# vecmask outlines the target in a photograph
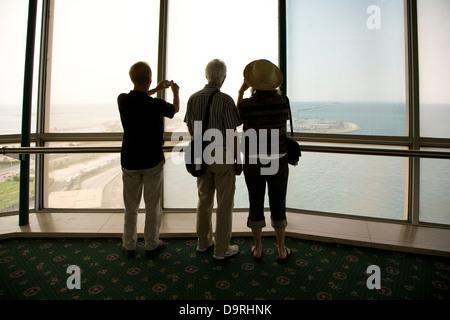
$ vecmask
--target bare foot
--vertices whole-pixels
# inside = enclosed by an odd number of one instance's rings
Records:
[[[263,251],[263,247],[261,246],[257,247],[253,245],[251,249],[253,254],[253,259],[256,261],[260,261],[262,258]]]
[[[278,262],[285,262],[287,260],[291,253],[291,250],[289,248],[285,247],[284,246],[284,250],[282,252],[278,252],[277,259]]]

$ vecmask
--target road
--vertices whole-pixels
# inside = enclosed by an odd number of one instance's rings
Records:
[[[95,189],[103,189],[105,186],[119,175],[121,175],[121,170],[120,166],[116,166],[106,171],[83,180],[80,186],[80,189],[84,190]]]

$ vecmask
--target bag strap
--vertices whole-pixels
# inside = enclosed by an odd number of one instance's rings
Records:
[[[219,92],[219,89],[217,89],[209,96],[207,108],[205,113],[205,117],[202,124],[202,132],[204,133],[206,130],[209,123],[210,113],[210,109],[214,95],[218,92]]]
[[[289,106],[290,125],[291,133],[292,138],[293,136],[294,138],[293,129],[293,124],[291,110]]]
[[[289,113],[290,126],[291,136],[294,137],[293,130],[293,123],[291,110],[290,105],[289,99],[286,97],[288,99]]]

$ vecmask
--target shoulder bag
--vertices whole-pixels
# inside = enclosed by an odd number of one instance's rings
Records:
[[[188,145],[185,149],[185,163],[187,171],[194,177],[198,177],[205,173],[207,166],[203,158],[203,151],[206,145],[203,141],[203,136],[208,126],[210,113],[210,108],[214,95],[220,90],[215,90],[210,96],[208,100],[208,104],[202,124],[202,135],[198,138],[194,137],[194,139],[190,141]],[[194,149],[194,145],[201,148],[201,158],[196,159]]]

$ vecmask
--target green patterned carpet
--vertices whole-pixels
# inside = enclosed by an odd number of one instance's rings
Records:
[[[0,300],[209,300],[369,300],[450,300],[450,258],[387,251],[288,238],[286,245],[292,249],[292,254],[285,264],[276,263],[275,237],[266,237],[263,242],[265,249],[263,262],[254,262],[251,257],[252,238],[233,238],[232,242],[240,246],[240,255],[225,261],[217,261],[212,258],[212,252],[202,254],[196,252],[196,239],[165,239],[169,246],[151,258],[145,256],[143,242],[139,242],[136,259],[127,258],[121,251],[121,239],[14,239],[0,241]],[[366,282],[370,274],[366,273],[369,265],[380,266],[381,289],[368,289]],[[68,289],[67,280],[72,275],[66,272],[70,265],[77,265],[81,270],[80,289]]]

